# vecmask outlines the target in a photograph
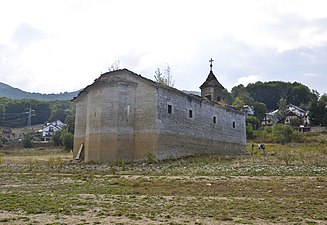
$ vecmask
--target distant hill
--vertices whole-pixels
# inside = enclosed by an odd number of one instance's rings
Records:
[[[58,94],[50,94],[32,93],[20,90],[20,89],[12,87],[6,84],[0,82],[0,97],[6,97],[12,99],[33,99],[41,101],[45,101],[64,100],[70,100],[77,96],[80,91],[70,92],[66,92]]]

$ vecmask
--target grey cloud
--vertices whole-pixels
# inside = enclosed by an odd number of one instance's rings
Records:
[[[12,37],[13,41],[17,43],[19,48],[23,48],[34,42],[38,41],[42,39],[46,38],[47,35],[42,31],[33,27],[29,24],[25,23],[21,23],[16,29]]]
[[[258,46],[253,46],[237,40],[229,35],[224,38],[208,41],[202,46],[200,51],[196,52],[194,57],[197,59],[197,63],[193,65],[181,65],[181,68],[187,68],[178,77],[186,79],[182,82],[176,79],[176,83],[180,82],[188,86],[183,89],[188,89],[187,87],[197,88],[194,83],[198,84],[205,79],[209,70],[209,63],[207,62],[211,57],[215,60],[214,65],[214,71],[218,78],[227,88],[231,88],[237,84],[237,80],[241,77],[252,75],[260,75],[264,81],[275,80],[287,81],[291,82],[296,81],[303,83],[312,89],[316,89],[321,93],[327,93],[326,83],[327,81],[327,65],[325,61],[327,57],[327,42],[322,46],[312,48],[306,47],[299,48],[279,53],[273,48]],[[305,74],[316,74],[317,76],[313,77],[305,76]]]
[[[311,37],[311,40],[306,40],[310,42],[314,38],[313,35],[322,35],[326,34],[327,30],[327,18],[308,19],[300,16],[300,15],[293,13],[286,13],[281,15],[275,15],[277,22],[266,23],[261,27],[262,33],[266,33],[273,37],[277,40],[287,41],[293,43],[301,40],[303,31],[305,31],[309,33]]]

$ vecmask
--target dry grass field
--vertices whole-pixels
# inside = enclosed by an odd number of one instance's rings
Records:
[[[110,164],[97,164],[75,163],[71,161],[72,155],[60,149],[32,149],[0,150],[0,224],[163,224],[327,224],[327,147],[325,143],[326,135],[314,135],[307,138],[312,140],[306,144],[279,145],[267,143],[265,151],[252,150],[250,141],[247,155],[239,156],[202,156],[156,162],[152,160],[148,162],[128,164],[121,161]]]

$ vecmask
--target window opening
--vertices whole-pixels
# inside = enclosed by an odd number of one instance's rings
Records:
[[[213,123],[216,124],[216,116],[213,116]]]
[[[189,117],[192,118],[193,118],[193,111],[191,110],[189,110]]]
[[[172,114],[172,105],[169,105],[168,103],[168,113],[171,114]]]
[[[237,127],[236,126],[235,122],[233,122],[233,128]]]

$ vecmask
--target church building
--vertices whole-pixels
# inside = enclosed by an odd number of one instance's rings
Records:
[[[126,69],[117,70],[105,73],[84,89],[73,101],[76,105],[75,131],[74,138],[74,159],[90,162],[112,162],[122,159],[126,162],[146,160],[149,155],[160,160],[170,158],[176,158],[195,155],[214,154],[245,154],[246,145],[245,114],[220,104],[221,96],[224,87],[219,83],[212,70],[212,60],[208,77],[200,87],[202,96],[187,94],[177,89],[153,81]]]

